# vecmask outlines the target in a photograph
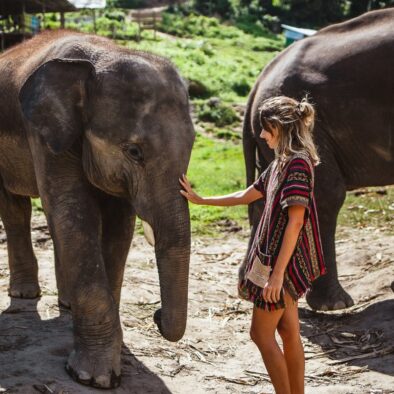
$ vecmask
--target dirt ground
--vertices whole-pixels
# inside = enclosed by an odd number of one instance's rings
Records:
[[[141,235],[135,237],[129,255],[122,294],[121,315],[124,334],[124,344],[122,352],[122,381],[120,389],[106,391],[112,393],[194,393],[272,393],[273,391],[256,347],[249,338],[251,304],[238,300],[236,290],[237,270],[246,250],[247,233],[224,233],[219,239],[193,238],[190,274],[188,326],[183,339],[177,343],[170,343],[161,338],[153,321],[153,314],[160,304],[158,279],[153,250]],[[339,228],[337,239],[339,273],[341,282],[354,299],[355,306],[345,311],[318,313],[310,310],[304,300],[300,304],[301,328],[306,357],[306,375],[307,393],[363,394],[394,393],[394,297],[390,286],[394,276],[394,236],[385,235],[374,228],[359,229]],[[58,308],[57,302],[52,245],[42,216],[34,216],[33,221],[33,240],[40,267],[40,284],[44,295],[38,300],[11,300],[7,295],[8,275],[5,230],[0,226],[0,376],[0,393],[99,393],[104,391],[87,388],[71,381],[64,369],[66,358],[72,347],[72,325],[69,312]]]

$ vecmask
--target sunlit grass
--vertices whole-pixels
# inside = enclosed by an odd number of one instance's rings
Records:
[[[169,58],[179,70],[181,75],[186,79],[200,82],[207,88],[207,96],[217,96],[228,102],[246,102],[247,96],[261,71],[264,67],[278,52],[255,51],[249,41],[259,41],[262,45],[269,40],[263,37],[254,38],[243,33],[244,37],[237,39],[225,39],[198,37],[192,39],[179,37],[171,39],[159,36],[156,41],[149,39],[143,40],[139,43],[131,41],[121,42],[128,47],[151,52]],[[279,40],[278,47],[281,45]]]
[[[338,224],[358,228],[373,227],[389,233],[394,234],[394,186],[386,186],[384,187],[373,187],[360,189],[356,191],[348,192],[346,200],[338,216]]]
[[[242,145],[227,141],[215,141],[198,134],[193,150],[188,172],[188,177],[197,193],[203,196],[210,196],[228,194],[245,188],[245,172],[242,149]],[[190,204],[190,210],[192,226],[192,232],[199,234],[211,234],[218,231],[217,222],[228,219],[235,222],[239,225],[243,226],[247,226],[247,206],[223,207],[203,206]]]
[[[172,15],[172,23],[177,37],[159,33],[154,41],[152,31],[144,31],[140,42],[129,40],[118,41],[121,45],[140,50],[152,52],[167,57],[177,66],[184,79],[201,82],[207,88],[207,96],[203,99],[192,99],[198,116],[206,115],[205,99],[209,96],[217,96],[228,105],[232,103],[245,103],[249,92],[262,69],[283,47],[283,37],[261,32],[261,36],[247,34],[233,26],[220,25],[211,18],[193,19],[193,25]],[[233,131],[237,121],[233,124],[220,127],[213,124],[202,124],[204,131],[212,139],[198,134],[193,150],[188,175],[197,192],[205,196],[220,195],[230,193],[245,187],[245,172],[240,135]],[[385,232],[394,233],[394,186],[362,189],[367,193],[358,195],[350,191],[337,220],[340,225],[358,228],[368,227],[378,227]],[[242,226],[247,226],[247,207],[237,207],[225,208],[190,205],[193,234],[214,234],[220,231],[219,221],[230,220]],[[123,33],[129,33],[131,37],[136,31],[136,26],[123,26]],[[107,24],[101,23],[99,33],[110,36]],[[42,211],[40,199],[34,199],[33,206],[34,211]],[[216,137],[227,138],[227,141],[219,141]],[[208,115],[215,116],[214,108]],[[139,224],[137,231],[141,232]]]

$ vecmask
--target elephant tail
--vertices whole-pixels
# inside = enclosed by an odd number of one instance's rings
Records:
[[[257,160],[256,160],[258,152],[257,151],[257,146],[254,134],[252,128],[252,120],[251,116],[253,103],[256,89],[254,88],[250,94],[246,108],[245,113],[243,124],[243,150],[246,169],[246,187],[249,187],[255,181],[256,177]],[[248,213],[250,225],[252,225],[252,219],[253,207],[251,203],[248,207]]]

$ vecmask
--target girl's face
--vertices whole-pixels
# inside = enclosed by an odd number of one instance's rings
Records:
[[[265,140],[270,149],[276,149],[278,145],[279,141],[279,133],[276,127],[271,127],[269,131],[268,131],[263,128],[259,137]]]

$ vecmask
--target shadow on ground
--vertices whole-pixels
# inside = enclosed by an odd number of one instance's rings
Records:
[[[315,312],[305,308],[300,308],[301,330],[302,335],[308,338],[311,342],[320,346],[324,351],[329,353],[330,360],[328,365],[348,364],[353,366],[364,367],[387,375],[394,376],[394,340],[393,336],[394,316],[394,299],[387,299],[372,304],[360,311]]]
[[[64,309],[59,309],[54,305],[42,303],[40,299],[26,300],[11,298],[10,306],[0,314],[0,387],[6,389],[6,393],[34,394],[41,393],[115,393],[141,394],[150,393],[171,393],[163,381],[133,355],[130,349],[123,343],[122,350],[122,379],[121,386],[114,390],[98,390],[83,386],[73,382],[66,372],[64,366],[73,344],[71,315],[69,311]]]

